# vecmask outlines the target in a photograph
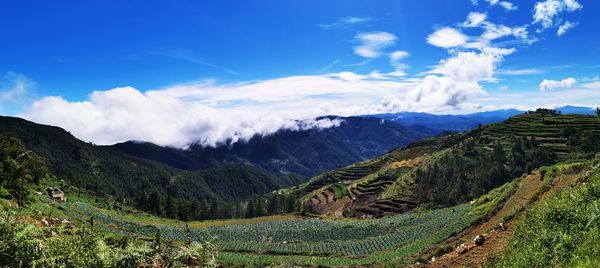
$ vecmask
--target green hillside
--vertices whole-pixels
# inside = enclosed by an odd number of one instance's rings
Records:
[[[229,165],[198,171],[184,171],[151,161],[127,155],[78,140],[61,128],[37,124],[13,117],[0,117],[0,135],[6,138],[14,137],[21,141],[25,147],[45,159],[51,174],[58,180],[63,180],[67,183],[101,198],[111,197],[119,202],[161,215],[166,215],[167,200],[170,196],[181,210],[189,210],[189,207],[202,205],[203,201],[219,205],[214,210],[226,210],[229,202],[238,201],[276,189],[298,183],[297,178],[290,176],[275,176],[263,169],[241,164]]]
[[[530,172],[536,168],[566,160],[587,159],[600,149],[600,121],[595,116],[574,114],[561,114],[548,110],[541,110],[515,116],[503,122],[480,127],[460,135],[449,135],[420,141],[390,152],[381,157],[339,169],[314,177],[310,181],[289,190],[301,197],[306,211],[311,213],[350,217],[375,217],[409,211],[419,207],[440,207],[451,206],[470,201],[498,186]]]

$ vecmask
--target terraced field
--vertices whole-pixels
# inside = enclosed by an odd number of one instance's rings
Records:
[[[566,128],[573,128],[579,131],[595,131],[600,132],[600,123],[596,117],[586,115],[574,114],[558,115],[548,114],[544,115],[540,114],[533,114],[529,115],[519,115],[512,117],[501,123],[489,125],[482,132],[482,136],[488,139],[491,145],[495,140],[505,144],[509,142],[508,137],[518,137],[533,138],[541,144],[541,146],[549,148],[558,153],[563,154],[569,153],[566,144],[567,140],[563,133]]]
[[[415,191],[419,182],[414,179],[414,171],[421,167],[427,168],[427,164],[437,155],[448,154],[460,154],[462,143],[469,140],[479,149],[492,150],[497,143],[503,145],[505,152],[510,153],[510,148],[517,139],[524,138],[535,141],[536,146],[547,148],[561,160],[571,156],[573,149],[568,144],[568,129],[576,130],[580,133],[587,131],[600,133],[600,122],[597,117],[575,114],[541,114],[535,113],[514,116],[503,122],[485,126],[463,134],[457,134],[421,140],[406,147],[394,150],[381,157],[329,172],[314,178],[307,183],[296,188],[295,192],[299,195],[310,213],[340,217],[369,218],[402,213],[417,208],[419,193]]]

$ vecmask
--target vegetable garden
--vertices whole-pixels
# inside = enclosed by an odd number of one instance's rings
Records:
[[[229,262],[243,257],[254,258],[260,255],[267,259],[258,259],[267,262],[278,255],[285,255],[296,259],[295,263],[304,263],[301,256],[312,256],[311,261],[320,258],[334,259],[343,263],[371,262],[375,256],[385,256],[397,258],[418,252],[426,247],[444,240],[473,223],[476,219],[475,213],[469,212],[471,205],[467,204],[419,213],[407,213],[378,219],[360,220],[330,220],[315,218],[303,218],[281,221],[271,221],[248,224],[239,224],[198,228],[184,225],[156,225],[127,221],[108,214],[86,203],[60,204],[61,209],[67,214],[84,222],[93,217],[96,228],[106,231],[119,233],[132,236],[153,237],[160,228],[161,236],[166,239],[203,241],[214,239],[221,253],[219,259]]]

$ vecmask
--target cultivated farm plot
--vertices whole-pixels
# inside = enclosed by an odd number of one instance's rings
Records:
[[[354,263],[368,263],[384,256],[394,259],[416,253],[430,245],[440,242],[470,225],[476,220],[476,216],[469,211],[470,205],[466,204],[419,213],[408,213],[376,219],[360,220],[329,220],[317,218],[300,218],[282,221],[271,221],[248,224],[238,224],[198,228],[182,226],[151,225],[139,222],[131,222],[106,214],[101,210],[85,203],[63,204],[63,209],[67,214],[84,222],[94,217],[95,226],[101,230],[136,236],[153,237],[160,228],[161,235],[166,239],[204,241],[213,238],[222,253],[218,259],[227,262],[246,257],[250,258],[265,257],[254,261],[262,262],[285,256],[297,258],[293,263],[306,264],[304,256],[323,258],[346,265]]]

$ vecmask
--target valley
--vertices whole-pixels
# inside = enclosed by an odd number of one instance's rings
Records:
[[[136,243],[154,243],[160,239],[184,246],[203,242],[215,249],[213,264],[225,266],[252,266],[287,265],[337,267],[344,266],[373,266],[390,267],[405,266],[450,267],[498,265],[512,254],[512,242],[523,229],[522,224],[530,220],[531,211],[559,197],[566,191],[592,187],[600,173],[597,169],[595,153],[599,151],[600,122],[594,115],[560,114],[550,110],[540,110],[516,115],[502,122],[481,126],[463,133],[445,133],[437,137],[421,139],[376,157],[317,175],[305,182],[289,187],[284,186],[265,191],[242,205],[249,211],[251,205],[273,209],[276,215],[246,218],[232,215],[234,219],[215,219],[208,221],[166,219],[158,212],[138,210],[110,195],[101,195],[89,188],[79,188],[77,181],[57,180],[60,175],[46,176],[30,186],[29,204],[17,215],[39,230],[56,230],[59,236],[91,229],[98,235],[93,240],[111,236],[126,237]],[[43,155],[39,141],[32,136],[21,134],[28,142],[21,145],[16,140],[3,148],[26,152],[27,143]],[[43,195],[45,187],[59,186],[67,193],[68,202],[61,202]],[[106,151],[99,151],[127,159],[137,165],[162,166],[156,163]],[[17,121],[18,129],[41,129],[47,131],[44,127]],[[15,200],[3,198],[2,207],[10,212],[16,204]],[[473,237],[485,234],[486,242],[481,246],[474,245]],[[284,210],[286,199],[298,204],[290,213]],[[166,171],[178,176],[175,169],[164,167]],[[81,148],[94,148],[89,145],[74,143]],[[163,254],[168,252],[150,251],[146,254]],[[49,172],[56,172],[49,161]],[[9,128],[4,125],[4,136]],[[58,131],[55,135],[65,135]]]

